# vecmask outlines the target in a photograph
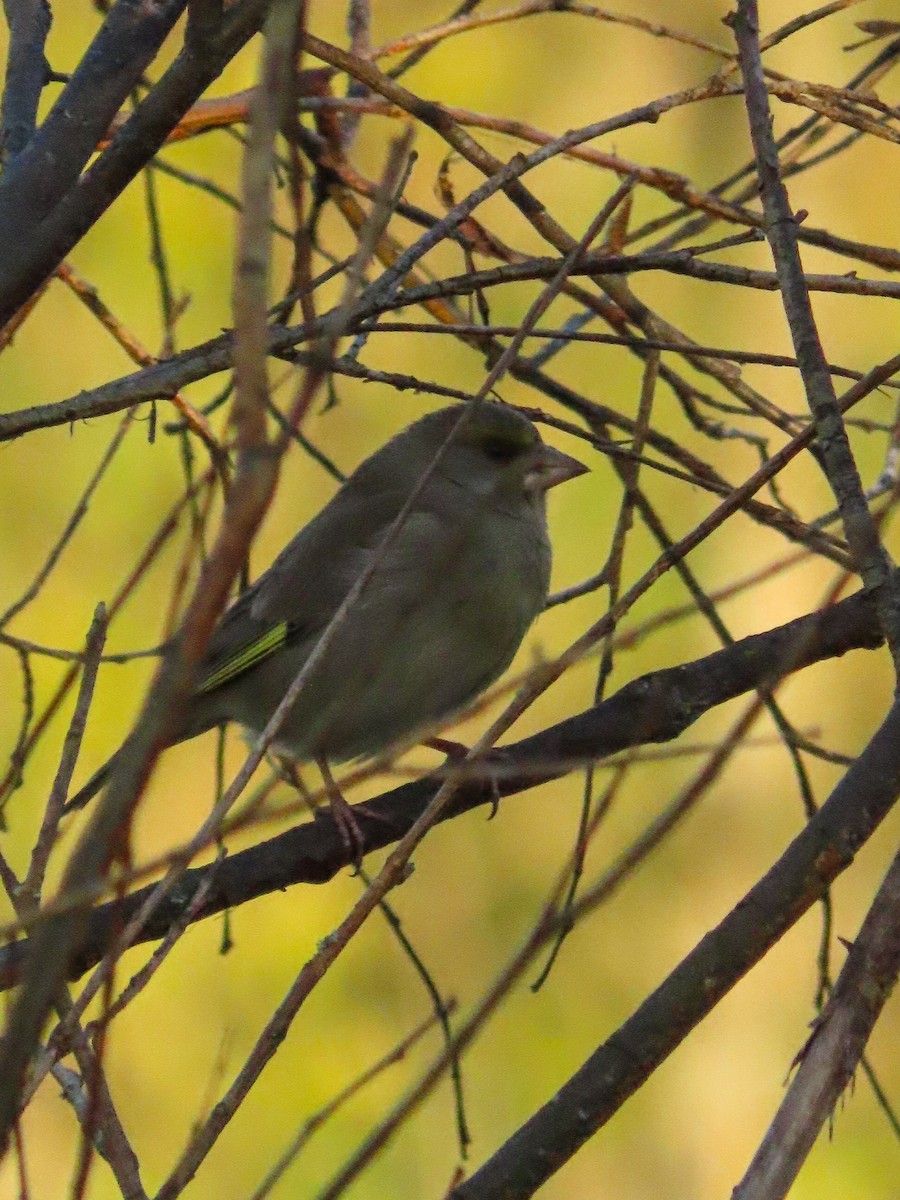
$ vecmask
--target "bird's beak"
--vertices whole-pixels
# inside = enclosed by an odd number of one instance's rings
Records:
[[[529,492],[542,493],[566,481],[587,473],[588,468],[574,458],[551,446],[545,444],[538,447],[525,478],[525,490]]]

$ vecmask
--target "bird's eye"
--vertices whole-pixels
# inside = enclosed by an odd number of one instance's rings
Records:
[[[517,457],[522,448],[509,440],[495,437],[485,439],[481,446],[488,457],[497,462],[508,462]]]

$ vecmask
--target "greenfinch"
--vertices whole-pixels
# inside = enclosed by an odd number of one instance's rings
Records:
[[[546,523],[547,490],[586,471],[580,462],[543,442],[535,425],[516,410],[494,401],[442,409],[413,422],[363,462],[319,513],[289,543],[274,562],[226,611],[210,638],[196,688],[171,743],[185,741],[226,722],[236,722],[254,735],[261,733],[350,590],[375,560],[374,571],[328,642],[275,737],[273,751],[293,761],[340,761],[372,756],[400,738],[451,716],[502,675],[547,599],[552,553]],[[114,755],[67,804],[66,810],[82,806],[102,787],[115,760]],[[412,497],[402,525],[388,533]]]

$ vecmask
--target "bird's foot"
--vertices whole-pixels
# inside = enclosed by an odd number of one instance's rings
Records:
[[[433,737],[426,740],[424,744],[446,756],[445,767],[461,766],[469,753],[469,747],[457,741],[440,737]],[[491,788],[492,795],[489,819],[493,819],[497,814],[501,797],[498,783],[494,775],[488,770],[482,772],[478,771],[478,767],[489,767],[492,757],[502,761],[502,750],[495,748],[484,754],[477,762],[472,764],[472,770],[482,774]]]
[[[425,745],[445,755],[448,761],[452,762],[464,759],[469,752],[469,747],[463,743],[438,736],[426,739]]]
[[[341,792],[326,760],[317,758],[317,763],[321,772],[332,816],[348,856],[357,873],[361,865],[365,846],[364,835],[351,806]]]

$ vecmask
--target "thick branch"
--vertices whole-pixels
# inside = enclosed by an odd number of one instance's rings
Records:
[[[609,699],[538,734],[496,752],[490,761],[498,767],[496,780],[473,780],[462,783],[442,820],[515,793],[566,773],[576,761],[598,760],[629,747],[673,740],[707,711],[739,695],[765,688],[790,672],[857,648],[875,648],[882,640],[871,601],[861,592],[834,606],[738,642],[707,657],[635,679]],[[214,864],[186,871],[180,887],[160,904],[141,934],[142,942],[162,938],[201,884],[209,889],[194,918],[200,919],[296,883],[324,883],[349,863],[348,850],[329,814]],[[355,807],[366,854],[382,848],[402,837],[432,799],[441,781],[430,777],[400,787]],[[152,891],[152,886],[99,906],[91,913],[88,933],[69,972],[74,979],[97,963]],[[0,989],[18,983],[30,943],[25,939],[0,951]]]
[[[891,808],[900,792],[900,705],[895,703],[879,730],[822,807],[777,862],[724,919],[560,1089],[553,1098],[528,1120],[485,1164],[451,1194],[453,1200],[520,1200],[533,1195],[623,1104],[740,979],[822,895],[832,880],[852,862],[854,855]]]
[[[10,191],[0,190],[0,325],[5,324],[58,265],[146,163],[150,161],[178,121],[251,36],[258,31],[267,7],[267,0],[243,0],[230,8],[217,39],[208,41],[200,52],[195,42],[184,49],[95,163],[77,178],[78,155],[72,157],[65,193],[56,187],[46,201],[57,201],[50,211],[45,201],[20,224],[6,218],[3,202],[18,216],[33,200],[21,176],[3,179]],[[101,140],[113,115],[104,109],[104,121],[90,124],[91,150]],[[33,138],[26,155],[36,154],[41,135]],[[15,162],[16,170],[24,170],[25,153]],[[85,121],[83,101],[76,115]],[[35,215],[44,216],[40,224],[36,224]]]
[[[0,187],[0,295],[3,291],[2,282],[38,225],[73,186],[115,116],[156,54],[184,7],[185,0],[170,0],[165,4],[147,5],[141,0],[117,0],[71,78],[39,130],[4,173]]]
[[[33,135],[40,98],[47,79],[47,65],[44,53],[44,47],[50,28],[52,17],[48,0],[4,0],[4,7],[10,32],[7,58],[6,79],[0,111],[0,151],[4,160],[9,160],[21,153]]]
[[[816,1022],[814,1031],[801,1056],[800,1066],[780,1108],[742,1182],[734,1191],[732,1200],[779,1200],[787,1194],[824,1123],[829,1120],[841,1095],[853,1077],[877,1019],[895,986],[900,968],[900,855],[896,856],[855,941],[828,1002]]]

